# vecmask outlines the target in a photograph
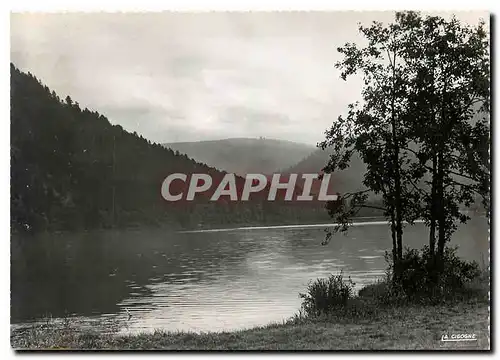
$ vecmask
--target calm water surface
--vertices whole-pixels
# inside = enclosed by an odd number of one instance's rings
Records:
[[[385,267],[384,252],[391,247],[389,227],[385,224],[353,227],[347,235],[335,235],[329,245],[321,246],[325,228],[271,228],[217,232],[177,233],[156,230],[134,231],[106,231],[77,234],[58,234],[12,238],[12,281],[11,322],[17,327],[49,316],[56,318],[68,317],[83,324],[98,320],[100,324],[118,323],[122,333],[149,331],[154,329],[173,330],[210,331],[241,329],[284,320],[298,311],[300,304],[298,293],[303,291],[310,280],[343,270],[345,275],[350,275],[358,288],[383,276]],[[454,244],[459,245],[459,255],[480,262],[488,262],[488,225],[486,219],[479,217],[460,227],[453,240]],[[427,230],[423,224],[417,224],[405,230],[405,244],[412,247],[422,247],[427,241]],[[129,320],[125,308],[133,315]]]

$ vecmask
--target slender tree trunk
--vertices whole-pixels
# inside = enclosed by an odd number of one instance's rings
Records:
[[[443,257],[446,238],[445,236],[446,232],[446,226],[445,222],[446,218],[445,213],[444,190],[444,171],[442,162],[443,160],[443,155],[441,151],[438,157],[439,157],[438,174],[438,182],[437,186],[439,202],[438,203],[439,207],[437,216],[439,225],[438,230],[438,241],[437,256],[440,267],[443,265]]]
[[[433,133],[431,138],[436,139],[432,148],[432,176],[431,195],[430,218],[430,222],[429,245],[431,258],[436,266],[435,257],[436,238],[437,216],[437,205],[438,201],[437,196],[437,169],[438,163],[437,154],[438,148],[436,147],[438,139],[434,138],[439,134],[435,132]],[[431,105],[432,126],[437,129],[436,118],[436,114],[435,110],[434,105]],[[432,83],[432,92],[436,91],[435,90],[434,86],[435,80],[435,64],[433,61],[432,66]]]
[[[402,259],[402,237],[403,233],[402,226],[402,208],[401,199],[402,195],[401,184],[401,178],[399,160],[399,153],[400,151],[398,141],[397,127],[395,115],[394,104],[395,100],[393,96],[392,103],[393,108],[392,113],[392,138],[394,146],[393,153],[394,181],[395,185],[394,190],[395,212],[395,227],[397,242],[397,251],[398,259]]]
[[[402,239],[403,235],[402,223],[401,204],[400,198],[399,197],[396,201],[396,232],[397,238],[398,254],[398,258],[401,260],[403,256],[403,243]],[[401,193],[400,189],[396,192],[396,196],[400,197]]]
[[[392,245],[393,264],[394,268],[398,262],[398,251],[396,233],[396,227],[395,216],[394,207],[391,207],[391,225]]]
[[[446,238],[446,226],[445,222],[446,220],[445,207],[444,178],[445,174],[444,153],[445,148],[443,139],[444,133],[440,133],[439,136],[438,158],[437,175],[437,188],[438,208],[436,209],[438,222],[438,238],[437,257],[439,269],[442,270],[443,264],[443,257]],[[445,96],[443,93],[443,103],[441,109],[441,131],[444,131],[446,123],[446,115],[444,101]]]
[[[430,215],[430,223],[429,246],[431,256],[434,257],[435,253],[435,249],[436,235],[435,236],[436,229],[437,213],[436,215],[437,195],[437,157],[435,153],[433,155],[432,178],[431,200]]]
[[[395,103],[396,99],[396,54],[394,51],[392,62],[389,54],[389,60],[392,65],[392,85],[391,108],[391,133],[393,149],[392,150],[392,164],[393,170],[392,174],[394,179],[394,188],[391,194],[393,205],[391,216],[392,224],[391,228],[393,235],[393,247],[396,251],[396,261],[394,263],[394,270],[396,277],[399,277],[399,265],[403,255],[403,232],[402,223],[403,219],[402,208],[402,201],[401,176],[399,160],[399,156],[400,150],[399,146],[398,131]],[[395,240],[394,237],[394,231],[395,233]]]
[[[438,235],[437,258],[438,271],[441,272],[443,269],[443,258],[446,239],[446,216],[445,191],[444,184],[445,170],[444,153],[446,148],[445,143],[444,136],[447,136],[448,125],[446,113],[446,97],[447,85],[445,81],[443,90],[440,110],[441,114],[440,124],[437,136],[438,137],[437,146],[438,151],[437,154],[437,180],[436,184],[437,196],[438,201],[437,202],[438,207],[436,208],[438,225]]]
[[[443,264],[443,260],[444,248],[446,240],[446,209],[444,195],[444,160],[443,147],[441,146],[438,153],[438,157],[437,178],[436,182],[437,200],[437,205],[436,212],[438,224],[438,233],[437,256],[438,266],[441,271]]]
[[[402,225],[402,205],[401,198],[402,194],[401,185],[401,179],[399,159],[399,154],[400,150],[399,146],[397,125],[395,103],[395,83],[394,85],[396,56],[394,56],[393,69],[393,84],[391,104],[391,124],[392,130],[393,152],[394,185],[395,184],[394,190],[395,210],[395,226],[397,245],[397,256],[399,260],[402,259],[403,246],[402,239],[403,234]]]
[[[396,269],[398,262],[399,264],[398,253],[396,231],[396,219],[394,206],[393,202],[394,199],[390,197],[385,189],[383,189],[383,193],[386,198],[390,199],[391,203],[389,205],[390,223],[392,242],[392,253],[393,269],[393,273],[396,274]],[[389,189],[390,193],[392,193],[392,189]]]

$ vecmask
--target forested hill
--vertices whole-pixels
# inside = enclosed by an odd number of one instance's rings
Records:
[[[116,227],[150,224],[190,227],[208,223],[218,225],[227,223],[236,224],[293,222],[297,219],[277,204],[233,204],[193,203],[180,205],[167,203],[160,195],[161,183],[167,175],[175,172],[188,173],[198,172],[211,174],[219,179],[225,174],[170,150],[159,144],[154,144],[135,133],[129,133],[118,125],[111,125],[107,118],[94,111],[80,108],[79,104],[68,96],[63,100],[34,76],[20,71],[11,63],[11,228],[35,231],[44,230]],[[295,207],[294,212],[301,212],[300,221],[317,216],[308,211],[302,212]],[[237,178],[239,188],[243,179]],[[321,211],[320,218],[324,219],[325,214]]]
[[[118,125],[111,125],[107,118],[95,112],[82,108],[68,96],[64,101],[40,83],[34,75],[22,73],[11,64],[11,207],[13,226],[40,228],[66,228],[97,227],[123,223],[166,220],[165,205],[160,195],[160,185],[167,174],[174,172],[216,172],[184,156],[180,156],[158,144],[154,144],[135,133],[131,134]]]

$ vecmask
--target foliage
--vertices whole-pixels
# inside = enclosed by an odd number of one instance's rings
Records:
[[[459,210],[462,206],[469,207],[478,198],[482,198],[485,206],[489,208],[489,111],[490,81],[489,36],[482,20],[476,27],[463,25],[455,17],[448,21],[440,17],[434,16],[421,17],[414,13],[400,15],[402,23],[411,28],[404,43],[403,55],[410,69],[407,91],[409,102],[408,111],[403,121],[408,129],[410,137],[418,146],[408,150],[419,160],[413,163],[413,171],[426,174],[429,179],[426,187],[421,190],[423,203],[421,215],[430,227],[429,242],[430,254],[437,252],[438,261],[443,261],[445,244],[449,241],[456,228],[456,221],[466,222],[469,218]]]
[[[349,300],[353,298],[355,285],[350,278],[344,280],[342,272],[337,275],[331,275],[327,278],[320,278],[308,284],[307,291],[306,293],[300,293],[299,295],[302,300],[302,308],[306,315],[319,315],[325,313],[329,313],[341,309],[347,305]]]
[[[369,299],[375,302],[379,306],[398,305],[405,304],[408,302],[405,295],[398,286],[397,286],[386,278],[382,280],[378,280],[376,283],[367,285],[361,289],[358,294],[359,298]]]
[[[421,16],[418,12],[396,12],[395,21],[385,27],[378,21],[367,27],[360,25],[359,30],[367,41],[364,47],[349,43],[337,49],[345,58],[336,64],[342,80],[359,73],[365,82],[361,91],[363,102],[348,105],[347,116],[340,116],[326,132],[326,139],[318,145],[323,149],[332,148],[333,152],[324,172],[342,171],[349,166],[353,154],[358,154],[367,166],[364,178],[365,190],[343,195],[335,204],[329,206],[329,213],[339,224],[333,231],[347,231],[350,220],[361,208],[366,207],[367,193],[382,194],[384,214],[391,224],[394,263],[403,260],[403,222],[411,223],[421,217],[429,227],[429,251],[432,256],[436,255],[440,273],[443,269],[445,245],[456,229],[456,221],[466,222],[469,218],[459,210],[471,206],[478,197],[483,199],[485,207],[489,207],[489,56],[488,34],[482,21],[475,27],[463,25],[455,17],[448,21],[438,16]]]
[[[334,152],[325,168],[326,172],[342,171],[348,167],[354,154],[358,154],[366,165],[367,169],[364,175],[365,190],[342,195],[343,205],[330,213],[340,225],[333,231],[346,231],[351,218],[366,205],[369,192],[382,195],[384,216],[390,221],[393,239],[393,253],[395,258],[402,256],[403,221],[413,222],[418,216],[419,192],[411,183],[419,181],[422,174],[413,174],[413,180],[410,176],[410,167],[411,159],[407,153],[401,150],[409,143],[407,131],[402,122],[403,115],[408,111],[408,101],[405,89],[409,71],[405,62],[401,60],[401,45],[405,32],[397,21],[385,28],[378,22],[369,27],[360,26],[359,30],[367,40],[367,47],[359,48],[356,44],[348,43],[337,49],[345,57],[336,64],[343,80],[358,73],[363,77],[364,85],[361,91],[363,103],[349,104],[346,116],[339,116],[330,129],[326,131],[326,139],[318,145],[324,149],[332,146]]]
[[[459,258],[456,254],[457,247],[447,247],[445,250],[442,264],[444,268],[436,261],[436,257],[431,254],[428,246],[426,246],[420,251],[413,249],[406,248],[402,258],[398,265],[400,268],[398,272],[394,272],[394,265],[389,257],[387,257],[389,264],[388,278],[385,284],[385,289],[389,292],[384,295],[390,297],[396,295],[404,295],[407,300],[414,302],[433,302],[453,299],[454,296],[462,293],[465,288],[481,275],[479,264],[474,261],[467,261]]]

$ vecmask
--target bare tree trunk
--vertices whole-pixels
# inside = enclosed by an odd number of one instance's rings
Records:
[[[391,206],[391,225],[392,245],[393,264],[394,268],[398,262],[398,250],[397,246],[396,229],[395,214],[394,207]]]
[[[395,227],[397,242],[397,253],[398,259],[402,259],[402,237],[403,233],[402,226],[402,208],[401,199],[402,195],[401,184],[401,177],[399,165],[399,153],[400,151],[398,141],[397,126],[395,117],[394,102],[395,100],[393,96],[392,103],[392,138],[394,146],[393,153],[394,180],[395,186],[394,190],[395,210]]]
[[[435,248],[436,238],[435,234],[436,230],[436,209],[437,193],[436,189],[437,185],[437,157],[435,153],[433,155],[432,178],[431,201],[430,215],[431,215],[430,225],[429,244],[430,253],[433,258],[435,254]]]
[[[440,132],[438,134],[438,151],[437,155],[438,159],[436,188],[437,192],[437,204],[438,206],[436,210],[437,214],[438,228],[437,264],[440,272],[443,270],[443,258],[446,239],[446,232],[445,193],[444,185],[445,169],[444,156],[445,146],[443,137],[446,136],[447,123],[445,99],[446,99],[446,83],[445,83],[442,95],[441,114]]]
[[[441,267],[443,264],[443,260],[444,250],[446,239],[446,226],[445,222],[446,218],[445,213],[444,188],[444,171],[442,162],[443,160],[443,155],[441,151],[439,155],[438,176],[437,182],[438,198],[438,206],[439,206],[437,215],[439,227],[438,228],[438,244],[437,253],[438,263]]]
[[[396,63],[396,55],[394,52],[394,58],[392,63],[393,73],[392,100],[391,98],[391,123],[392,131],[393,153],[394,185],[395,184],[394,192],[395,216],[395,226],[397,246],[397,256],[398,260],[402,259],[403,248],[402,236],[403,238],[402,219],[402,207],[401,196],[402,198],[401,179],[399,157],[400,147],[399,149],[398,131],[396,117],[395,101],[396,99],[395,89]]]

